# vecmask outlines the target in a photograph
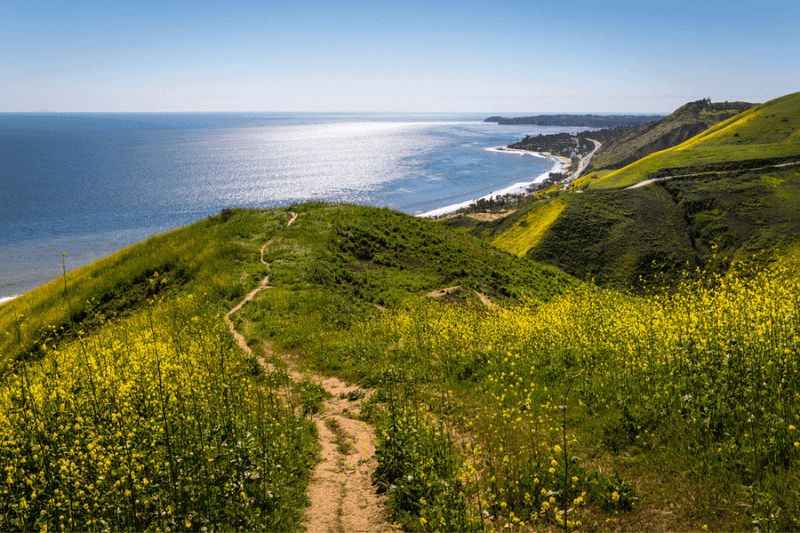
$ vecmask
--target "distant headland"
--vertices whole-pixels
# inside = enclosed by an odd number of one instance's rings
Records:
[[[491,122],[503,125],[528,125],[574,127],[606,128],[639,126],[661,120],[664,115],[608,115],[586,114],[548,114],[531,116],[515,117],[491,116],[485,119],[484,122]]]

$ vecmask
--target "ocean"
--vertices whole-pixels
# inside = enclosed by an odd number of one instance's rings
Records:
[[[0,114],[0,300],[34,287],[60,274],[62,253],[70,269],[96,259],[147,236],[212,214],[226,207],[274,207],[310,199],[388,206],[414,215],[471,200],[545,174],[553,165],[552,159],[499,153],[485,149],[512,143],[526,134],[576,130],[530,126],[503,126],[481,122],[487,114],[465,114],[149,113],[10,114]]]

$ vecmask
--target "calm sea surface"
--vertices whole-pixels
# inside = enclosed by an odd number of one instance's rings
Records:
[[[84,264],[153,233],[201,218],[227,207],[271,207],[308,199],[339,201],[388,206],[414,214],[475,198],[545,172],[553,165],[549,160],[488,152],[483,148],[511,143],[527,133],[566,131],[570,129],[486,124],[480,120],[487,115],[458,115],[225,113],[221,114],[0,114],[0,298],[25,291],[59,274],[62,251],[67,254],[68,268]]]

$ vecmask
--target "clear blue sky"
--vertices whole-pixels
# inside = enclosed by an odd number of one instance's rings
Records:
[[[240,110],[295,111],[566,111],[668,111],[688,100],[704,97],[761,101],[800,89],[800,0],[639,2],[597,0],[461,2],[398,0],[392,2],[302,1],[133,1],[129,2],[6,0],[0,1],[0,111],[236,111]]]

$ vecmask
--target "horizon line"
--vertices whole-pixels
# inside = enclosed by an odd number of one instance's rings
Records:
[[[48,110],[18,110],[12,111],[0,110],[0,114],[151,114],[229,114],[252,113],[293,114],[426,114],[430,115],[479,114],[488,116],[510,116],[555,115],[559,114],[567,115],[667,115],[673,111],[504,111],[396,111],[362,110],[322,111],[306,110],[149,110],[145,111],[139,110],[127,111],[90,110],[70,111]]]

